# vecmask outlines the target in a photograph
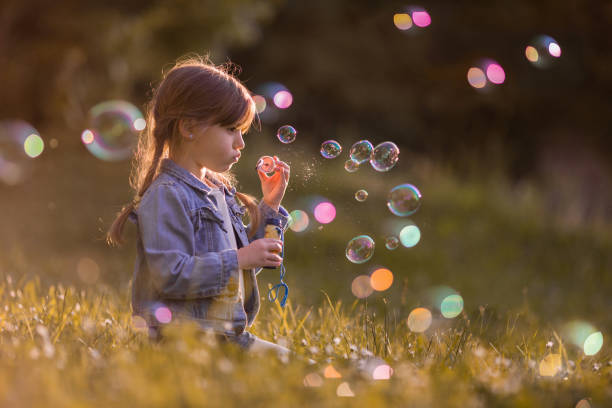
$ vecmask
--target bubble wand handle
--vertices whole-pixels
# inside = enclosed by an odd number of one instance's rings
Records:
[[[289,290],[288,286],[284,281],[284,277],[286,271],[283,263],[280,264],[280,282],[271,288],[268,293],[268,299],[272,302],[276,301],[279,297],[280,290],[283,289],[284,295],[279,301],[281,308],[285,306]],[[275,219],[268,219],[266,222],[264,238],[271,238],[283,240],[283,232],[279,221]],[[281,258],[284,258],[284,244],[280,253]],[[270,267],[265,267],[263,268],[274,269]]]

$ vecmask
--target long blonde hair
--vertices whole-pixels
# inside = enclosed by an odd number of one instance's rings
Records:
[[[248,130],[256,117],[255,106],[247,88],[232,75],[239,69],[232,63],[216,66],[205,57],[196,56],[180,60],[164,75],[160,83],[153,91],[153,95],[147,106],[147,129],[141,133],[136,151],[133,158],[130,184],[136,193],[132,201],[119,211],[107,234],[107,242],[110,246],[123,244],[122,234],[124,226],[130,212],[136,209],[141,198],[158,175],[161,159],[169,157],[170,152],[178,149],[182,142],[179,131],[179,119],[192,119],[226,127],[237,127],[244,133]],[[252,196],[236,191],[236,196],[247,209],[251,224],[251,237],[261,222],[256,201]],[[229,188],[233,188],[237,182],[231,172],[211,174]]]

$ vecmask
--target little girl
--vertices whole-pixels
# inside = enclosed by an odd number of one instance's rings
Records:
[[[213,65],[200,59],[191,59],[178,63],[166,73],[154,92],[148,107],[147,130],[141,136],[135,156],[131,184],[137,193],[133,201],[122,209],[108,232],[108,243],[115,245],[120,244],[123,227],[127,218],[136,223],[138,231],[137,256],[132,285],[132,312],[146,320],[151,338],[160,339],[162,325],[179,318],[195,320],[204,330],[211,330],[221,338],[238,344],[246,350],[274,350],[288,352],[286,348],[260,339],[245,330],[252,324],[259,309],[260,299],[256,276],[263,266],[278,267],[281,263],[282,240],[264,238],[265,220],[273,220],[286,231],[289,213],[280,205],[288,183],[291,168],[280,160],[272,176],[258,170],[263,196],[259,205],[252,196],[234,190],[235,181],[229,170],[239,159],[245,144],[242,136],[249,128],[256,115],[255,106],[247,88],[230,74],[226,67]],[[246,228],[241,220],[246,208],[251,223]]]

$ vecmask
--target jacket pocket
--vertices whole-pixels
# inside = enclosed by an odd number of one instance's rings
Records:
[[[205,206],[202,206],[193,210],[192,218],[194,227],[195,240],[196,248],[196,252],[208,252],[217,250],[217,243],[214,241],[219,239],[219,235],[221,232],[228,233],[221,218],[213,209]]]

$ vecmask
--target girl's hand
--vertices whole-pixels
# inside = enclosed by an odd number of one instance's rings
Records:
[[[290,174],[290,168],[288,164],[279,160],[277,156],[273,157],[278,161],[273,175],[269,176],[258,168],[258,174],[262,184],[263,200],[266,204],[277,211],[279,210],[280,204],[284,196],[287,187]]]
[[[283,242],[279,240],[271,238],[261,238],[253,241],[248,245],[237,250],[238,256],[238,265],[240,269],[251,269],[265,266],[278,267],[282,264],[282,258],[278,255],[282,250],[282,246]]]

